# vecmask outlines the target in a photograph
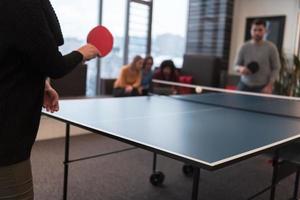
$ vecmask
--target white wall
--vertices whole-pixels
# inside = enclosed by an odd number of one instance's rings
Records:
[[[40,123],[39,129],[36,140],[44,140],[58,138],[65,137],[65,132],[66,124],[57,120],[55,120],[46,116],[42,115]],[[87,134],[91,132],[88,131],[77,127],[71,126],[70,127],[70,134],[71,136]]]
[[[234,74],[233,67],[235,57],[238,50],[240,46],[244,43],[244,39],[246,22],[246,17],[268,16],[285,15],[286,17],[284,37],[283,44],[283,51],[288,55],[293,55],[296,45],[296,40],[298,19],[299,5],[299,0],[235,0],[234,11],[233,24],[230,53],[230,58],[229,62],[230,66],[229,74]]]

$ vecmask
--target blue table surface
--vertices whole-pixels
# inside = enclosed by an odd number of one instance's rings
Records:
[[[270,148],[296,140],[300,137],[300,103],[296,101],[265,98],[232,94],[220,94],[210,93],[212,94],[179,96],[168,97],[164,96],[136,97],[119,98],[72,100],[61,100],[60,105],[60,111],[56,113],[47,115],[88,128],[96,132],[100,132],[147,147],[175,156],[190,160],[209,167],[214,167]]]

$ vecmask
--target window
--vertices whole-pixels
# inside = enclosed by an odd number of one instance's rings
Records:
[[[89,31],[99,23],[100,2],[102,2],[101,24],[107,27],[112,33],[114,37],[114,45],[111,53],[105,57],[100,59],[100,72],[97,68],[97,60],[88,61],[87,86],[87,96],[93,96],[97,94],[97,79],[116,78],[122,65],[128,60],[129,63],[136,54],[143,56],[150,50],[149,45],[150,40],[149,35],[151,6],[152,0],[136,1],[130,0],[128,18],[126,16],[126,11],[128,0],[91,0],[87,3],[83,0],[51,0],[60,21],[65,40],[65,44],[60,49],[63,55],[77,49],[86,43],[86,37]],[[153,0],[152,43],[151,54],[154,58],[155,66],[159,65],[162,60],[167,59],[173,59],[177,67],[181,67],[185,48],[186,29],[188,4],[188,0]],[[125,41],[126,35],[126,19],[128,19],[128,41]],[[125,42],[127,42],[128,46],[124,46]]]
[[[98,24],[99,18],[99,0],[91,0],[87,3],[82,0],[50,0],[58,16],[61,26],[65,41],[65,43],[61,48],[60,46],[60,51],[64,54],[70,53],[72,51],[77,49],[86,43],[86,38],[89,31]],[[86,63],[88,64],[87,87],[86,93],[89,97],[95,95],[96,89],[96,72],[97,68],[96,64],[96,60]]]
[[[188,0],[154,0],[153,7],[153,14],[152,49],[152,55],[154,59],[155,66],[159,66],[162,61],[166,59],[172,59],[176,65],[176,67],[181,67],[183,60],[183,56],[185,52],[186,34],[187,25],[188,9]]]
[[[147,48],[149,11],[149,6],[140,3],[132,2],[130,3],[129,14],[129,22],[128,32],[129,38],[128,45],[124,48],[125,41],[126,16],[127,0],[103,0],[102,24],[105,26],[111,31],[114,37],[114,44],[112,52],[107,56],[101,59],[101,78],[104,79],[111,78],[115,78],[118,76],[120,69],[123,64],[131,61],[134,56],[138,54],[142,56],[145,56]],[[128,60],[123,58],[126,50],[126,57],[128,54]]]
[[[125,23],[126,0],[103,0],[102,24],[110,30],[113,35],[114,39],[114,43],[112,52],[105,57],[101,59],[101,78],[114,78],[118,76],[120,68],[123,64],[124,47]]]
[[[128,45],[128,62],[131,62],[133,58],[137,55],[139,55],[143,57],[146,55],[147,50],[147,46],[149,22],[149,15],[150,9],[149,5],[140,3],[132,2],[130,3],[129,16],[129,25],[128,34],[129,38]]]

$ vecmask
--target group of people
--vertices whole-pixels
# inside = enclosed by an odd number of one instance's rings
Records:
[[[237,55],[235,63],[235,70],[242,76],[238,85],[239,90],[250,92],[258,92],[271,94],[273,91],[273,86],[279,73],[281,67],[279,53],[276,46],[271,42],[264,39],[265,35],[267,32],[266,22],[262,20],[254,20],[250,30],[252,39],[243,44]],[[153,63],[153,59],[150,55],[143,59],[141,56],[135,56],[131,63],[122,67],[120,74],[114,85],[114,96],[118,97],[133,96],[147,95],[149,91],[160,94],[177,94],[177,87],[165,85],[164,84],[152,83],[152,78],[162,80],[175,82],[179,82],[179,74],[172,60],[167,60],[163,61],[158,69],[153,72],[152,69]]]
[[[141,56],[137,55],[133,59],[131,63],[122,67],[119,75],[117,79],[114,84],[114,89],[113,93],[115,97],[137,96],[146,95],[153,90],[158,90],[162,88],[172,90],[171,94],[172,93],[176,93],[176,89],[173,87],[161,84],[153,83],[152,85],[152,79],[156,79],[175,82],[178,82],[179,78],[179,75],[176,69],[175,63],[171,60],[167,60],[163,61],[158,69],[154,71],[152,70],[153,62],[153,56],[148,56],[143,59]]]

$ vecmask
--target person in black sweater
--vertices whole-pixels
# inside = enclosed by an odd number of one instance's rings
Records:
[[[93,45],[87,44],[76,50],[64,56],[59,52],[58,47],[63,44],[63,39],[58,21],[49,0],[1,0],[0,3],[0,116],[0,199],[24,199],[29,200],[33,198],[32,180],[30,162],[30,153],[38,130],[43,100],[47,110],[54,112],[58,109],[57,98],[57,94],[46,81],[46,87],[45,86],[46,77],[55,78],[60,78],[72,71],[76,66],[80,66],[85,61],[95,58],[99,53]]]

